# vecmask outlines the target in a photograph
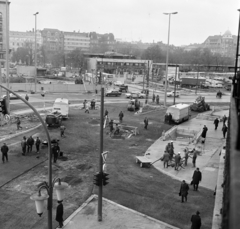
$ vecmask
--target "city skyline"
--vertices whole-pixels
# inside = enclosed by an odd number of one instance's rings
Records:
[[[91,0],[87,2],[83,1],[69,0],[67,5],[63,0],[54,1],[41,0],[41,2],[37,0],[12,0],[10,6],[10,31],[26,31],[34,28],[34,13],[39,12],[37,19],[37,29],[52,28],[58,29],[62,31],[72,31],[89,32],[94,31],[101,34],[106,33],[113,33],[116,39],[131,41],[140,41],[149,43],[161,41],[167,44],[168,17],[162,12],[169,12],[178,11],[178,14],[171,16],[171,31],[170,44],[178,46],[204,42],[208,36],[223,34],[226,30],[230,30],[233,35],[237,34],[239,14],[237,10],[240,6],[237,0],[223,1],[211,0],[211,2],[204,0],[193,0],[195,1],[185,0],[181,1],[175,0],[168,1],[164,0],[159,1],[155,0],[145,1],[147,0],[133,0],[129,1],[125,0],[105,0],[103,1]]]

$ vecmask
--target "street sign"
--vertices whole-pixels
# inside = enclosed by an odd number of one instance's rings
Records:
[[[108,155],[109,151],[106,151],[102,153],[103,163],[106,163],[107,153]]]

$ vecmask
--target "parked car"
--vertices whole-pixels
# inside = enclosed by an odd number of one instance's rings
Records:
[[[9,93],[9,96],[10,100],[17,99],[19,98],[14,95],[15,94]],[[6,95],[2,95],[1,97],[2,99],[6,98]],[[23,96],[23,97],[25,96],[21,95],[19,96]]]
[[[126,98],[136,99],[137,98],[142,99],[140,98],[144,98],[147,96],[145,94],[137,92],[133,92],[131,93],[127,93],[125,94]]]
[[[180,94],[177,90],[176,92],[174,91],[170,91],[172,92],[167,92],[167,97],[179,97],[180,95]]]
[[[205,84],[202,84],[201,87],[203,89],[209,89],[209,85]]]
[[[119,86],[124,85],[124,83],[120,81],[116,81],[113,83],[115,86]]]
[[[128,90],[128,86],[126,85],[120,85],[119,88],[119,92],[123,92],[123,91],[127,92]]]
[[[106,92],[105,95],[108,96],[117,96],[115,97],[120,96],[121,96],[121,92],[120,92],[117,90],[110,90]]]

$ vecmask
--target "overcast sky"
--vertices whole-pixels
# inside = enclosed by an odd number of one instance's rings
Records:
[[[233,35],[237,35],[239,16],[240,1],[238,0],[10,0],[10,30],[17,31],[24,31],[34,29],[34,13],[39,12],[37,19],[37,29],[54,28],[64,31],[74,31],[88,32],[95,31],[99,33],[113,33],[116,38],[129,41],[135,41],[152,42],[161,41],[167,44],[168,24],[168,16],[163,14],[165,12],[172,12],[176,11],[179,13],[171,16],[171,28],[170,43],[176,45],[184,45],[192,43],[203,43],[209,35],[217,35],[222,34],[229,29]]]

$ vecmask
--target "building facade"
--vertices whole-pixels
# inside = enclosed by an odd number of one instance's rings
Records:
[[[212,53],[218,53],[222,55],[223,56],[230,57],[234,57],[235,55],[237,43],[237,36],[230,34],[232,33],[228,30],[222,35],[218,35],[210,36],[206,39],[202,45],[203,48],[208,48],[210,49]]]
[[[18,31],[10,31],[9,34],[9,46],[12,51],[15,51],[20,47],[32,46],[31,47],[34,51],[35,49],[35,31],[33,30],[31,31],[22,32]],[[41,31],[37,30],[36,37],[37,48],[39,49],[41,46],[43,42],[42,43],[42,38]]]
[[[1,67],[3,67],[6,60],[6,1],[0,1],[0,59]],[[9,12],[9,8],[8,6],[8,10]],[[9,16],[9,13],[8,14]]]
[[[82,50],[84,52],[89,52],[90,44],[90,38],[88,34],[89,33],[71,32],[63,32],[64,38],[64,53],[68,53],[72,51],[77,48]]]
[[[63,52],[64,50],[64,36],[63,32],[57,29],[49,29],[45,28],[41,31],[42,37],[43,46],[46,52],[50,53],[59,52]]]

